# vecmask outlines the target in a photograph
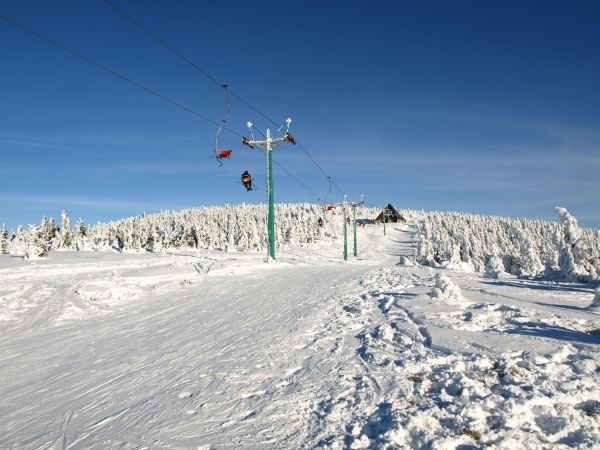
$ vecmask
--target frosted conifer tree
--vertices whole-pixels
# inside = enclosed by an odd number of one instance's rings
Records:
[[[43,216],[41,221],[40,223],[40,227],[42,234],[42,236],[45,240],[49,241],[51,237],[50,234],[51,234],[50,229],[50,224],[49,219],[45,216]]]
[[[491,252],[487,255],[486,260],[484,272],[484,276],[487,278],[492,278],[496,279],[499,278],[499,274],[504,271],[504,267],[502,263],[502,259],[498,256],[498,249],[496,245],[493,245]]]
[[[88,240],[88,229],[83,219],[79,218],[76,227],[75,244],[77,250],[85,250],[89,243]]]
[[[565,208],[559,207],[554,208],[561,219],[563,223],[564,242],[572,246],[576,244],[580,237],[580,231],[578,226],[577,221]]]
[[[24,229],[22,225],[18,225],[15,237],[11,242],[10,247],[10,253],[14,255],[21,256],[25,256],[27,252],[28,242],[28,236]]]
[[[123,231],[120,227],[117,227],[115,234],[116,242],[116,249],[120,252],[122,252],[125,246],[125,239]]]
[[[48,247],[44,237],[44,232],[42,227],[38,227],[30,224],[29,233],[29,240],[27,246],[27,250],[25,255],[25,259],[38,259],[43,258],[48,256]]]
[[[432,245],[430,239],[422,238],[418,243],[417,249],[417,253],[416,257],[419,264],[430,266],[434,265],[434,254]]]
[[[527,277],[535,277],[544,270],[544,266],[542,264],[532,240],[529,236],[527,232],[522,232],[521,249],[520,275]]]
[[[8,233],[5,225],[4,223],[0,231],[0,253],[4,254],[8,254],[9,253],[8,244],[9,244],[8,239]]]
[[[55,240],[57,231],[57,227],[55,222],[53,218],[48,219],[44,216],[42,220],[40,225],[42,236],[47,245],[48,249],[51,249]]]
[[[154,230],[154,226],[151,226],[149,230],[148,231],[146,241],[144,245],[144,248],[148,251],[154,251],[156,244],[156,240]]]
[[[585,270],[580,264],[583,259],[582,251],[579,246],[580,232],[576,219],[564,208],[556,207],[555,209],[563,223],[563,241],[559,259],[559,265],[562,276],[572,278],[580,278],[588,275]]]
[[[183,233],[182,246],[189,248],[194,248],[194,249],[198,247],[198,238],[196,229],[194,225],[186,222]]]
[[[142,237],[140,233],[138,220],[134,219],[131,225],[130,231],[130,235],[131,241],[129,247],[135,250],[139,250],[142,246]]]
[[[62,226],[60,232],[61,248],[69,249],[73,247],[74,240],[71,221],[69,217],[65,211],[62,211],[61,216],[62,220],[61,221]]]

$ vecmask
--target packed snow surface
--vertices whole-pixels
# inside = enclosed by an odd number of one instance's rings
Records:
[[[335,239],[306,248],[281,250],[277,263],[265,264],[263,254],[212,250],[158,253],[54,252],[46,259],[28,260],[0,254],[0,448],[55,449],[123,448],[182,449],[237,448],[531,448],[600,448],[600,315],[590,306],[598,296],[593,285],[522,280],[508,274],[502,278],[414,265],[417,236],[413,225],[388,225],[385,237],[381,225],[358,228],[359,257],[342,261],[342,240]]]

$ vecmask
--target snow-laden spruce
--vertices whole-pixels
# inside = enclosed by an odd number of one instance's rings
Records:
[[[5,225],[3,224],[2,228],[0,231],[0,253],[3,254],[7,254],[9,253],[9,249],[8,232]]]
[[[600,231],[579,227],[576,220],[563,208],[555,208],[562,222],[522,219],[515,219],[450,212],[431,212],[403,211],[404,216],[416,224],[419,238],[416,260],[421,265],[471,271],[484,272],[486,277],[497,278],[503,273],[532,278],[575,280],[587,282],[599,279],[600,269]]]

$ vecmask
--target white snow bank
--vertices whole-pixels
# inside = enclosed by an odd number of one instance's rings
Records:
[[[453,282],[448,276],[441,272],[436,274],[434,279],[435,281],[435,286],[429,295],[433,298],[439,299],[464,300],[460,287]]]

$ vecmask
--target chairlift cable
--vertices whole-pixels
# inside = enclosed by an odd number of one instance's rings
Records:
[[[218,86],[224,85],[209,73],[196,64],[157,35],[130,15],[115,5],[109,0],[101,0],[106,4],[133,24],[174,54],[190,65]],[[232,96],[275,126],[279,126],[279,123],[275,121],[230,89],[228,92]],[[329,176],[302,145],[299,143],[301,149],[311,161],[321,172],[327,179]],[[343,195],[345,193],[333,182],[334,187]],[[264,138],[264,134],[257,129],[257,130]]]
[[[272,162],[277,166],[291,178],[293,179],[300,185],[310,194],[318,200],[319,198],[320,197],[310,190],[306,185],[290,172],[286,169],[278,162],[275,160]],[[266,151],[259,147],[260,151],[265,155]]]
[[[186,106],[163,95],[146,86],[99,63],[68,48],[46,37],[23,26],[4,16],[0,16],[0,19],[13,27],[29,34],[65,52],[90,65],[95,67],[152,95],[181,109],[198,117],[214,125],[220,126],[219,123],[197,112]],[[242,137],[242,134],[223,126],[223,129],[237,136]]]
[[[319,197],[319,196],[310,190],[307,186],[291,173],[287,170],[279,163],[276,160],[272,162],[276,165],[290,177],[296,181],[299,184],[310,194],[318,201]]]
[[[121,74],[69,48],[26,27],[4,16],[0,16],[1,20],[15,28],[29,34],[66,53],[98,69],[132,85],[145,92],[173,105],[174,106],[216,126],[220,127],[221,123],[217,122],[186,106],[161,94],[124,75]],[[277,166],[291,178],[293,179],[311,195],[317,199],[320,197],[315,194],[302,182],[275,160],[274,162]],[[243,135],[223,125],[222,129],[239,137],[243,137]],[[239,97],[229,91],[235,98]]]
[[[332,184],[331,177],[327,177],[328,179],[329,185],[329,189],[323,200],[323,204],[327,204],[326,203],[327,198],[331,192]]]
[[[126,13],[115,5],[109,0],[103,0],[107,5],[127,19],[154,39],[166,48],[191,65],[214,83],[219,86],[224,85],[222,83],[182,54],[163,40],[149,29],[142,24],[131,16]]]

